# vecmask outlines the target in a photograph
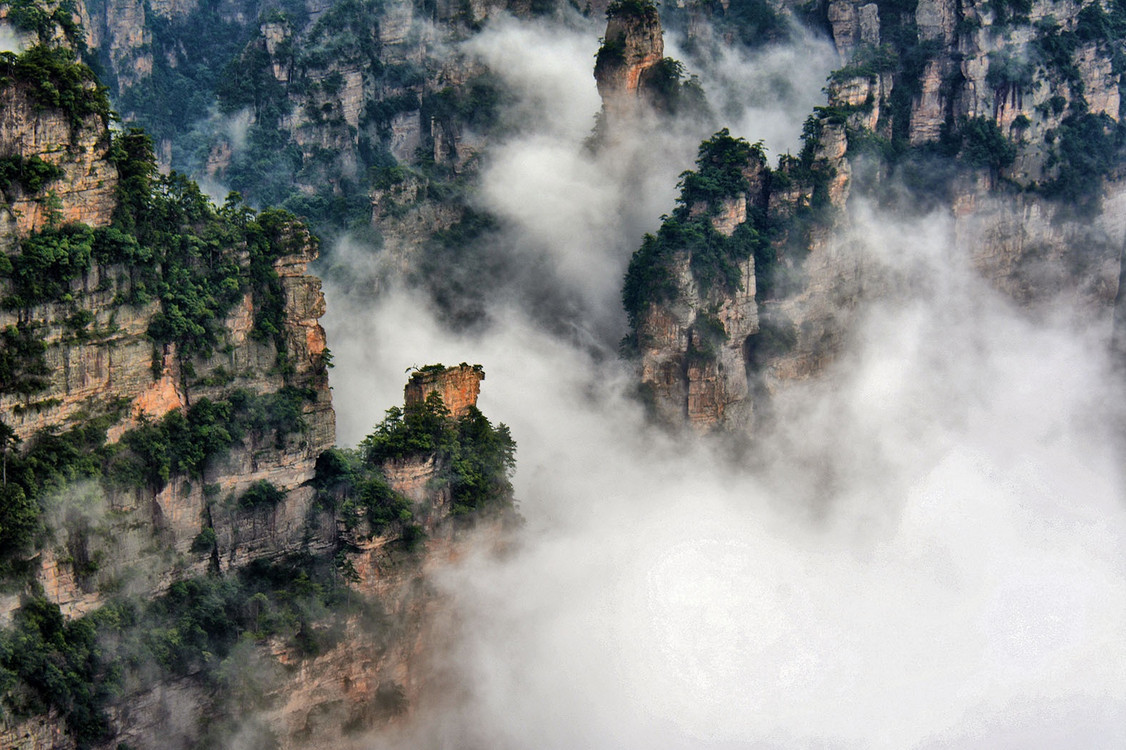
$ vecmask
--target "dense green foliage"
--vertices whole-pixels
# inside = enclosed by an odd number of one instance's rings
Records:
[[[214,101],[214,91],[228,73],[225,65],[237,56],[252,34],[251,27],[231,20],[220,3],[198,3],[186,14],[148,14],[145,27],[151,32],[152,77],[117,90],[115,100],[119,109],[140,123],[158,140],[172,139],[175,162],[179,163],[185,126],[206,117]],[[105,69],[112,69],[109,44],[99,49]]]
[[[39,107],[64,110],[72,127],[79,127],[89,116],[98,116],[104,124],[108,122],[110,107],[106,89],[99,84],[93,71],[86,65],[76,60],[74,54],[65,48],[38,43],[22,53],[0,52],[0,87],[12,86],[18,82],[26,87],[31,100]]]
[[[705,94],[696,76],[686,76],[684,65],[676,59],[666,57],[644,73],[643,86],[649,97],[651,103],[657,111],[674,115],[687,115],[691,114],[701,117],[709,115],[710,111]]]
[[[303,655],[314,656],[338,639],[340,617],[357,612],[377,627],[382,616],[343,585],[332,559],[297,555],[279,563],[254,561],[230,577],[208,576],[175,582],[165,594],[150,601],[119,598],[81,619],[67,620],[56,605],[39,596],[27,598],[16,613],[12,627],[0,632],[0,687],[5,709],[21,716],[58,709],[78,747],[88,747],[108,735],[107,703],[126,689],[140,689],[173,675],[206,682],[211,689],[223,693],[261,689],[244,670],[259,657],[240,652],[238,645],[273,637],[287,641]]]
[[[437,393],[432,391],[422,403],[408,404],[405,408],[393,407],[387,411],[385,418],[361,444],[366,462],[372,467],[380,467],[385,461],[430,455],[434,455],[448,472],[455,513],[464,513],[481,508],[490,503],[511,503],[512,488],[509,478],[515,464],[515,443],[507,426],[503,424],[494,427],[475,406],[457,420],[453,419]]]
[[[756,166],[768,174],[761,144],[749,144],[745,140],[732,137],[726,128],[701,144],[696,163],[697,170],[681,174],[679,201],[671,216],[666,216],[656,235],[648,234],[631,259],[623,287],[623,302],[630,322],[631,330],[635,331],[646,305],[672,300],[678,291],[670,266],[679,253],[687,253],[692,273],[703,294],[715,287],[729,293],[737,290],[740,282],[739,263],[752,256],[763,256],[768,244],[769,231],[764,212],[756,207],[749,207],[751,216],[728,238],[713,229],[711,219],[720,209],[722,201],[742,195],[750,188],[743,171]]]
[[[64,173],[62,169],[41,159],[37,155],[26,158],[17,154],[12,156],[0,157],[0,192],[9,193],[13,185],[17,185],[28,195],[38,194],[47,184],[62,177]]]
[[[88,747],[91,743],[106,738],[109,723],[102,707],[108,696],[108,687],[100,678],[101,649],[97,640],[97,628],[89,619],[66,620],[57,605],[37,596],[25,602],[15,615],[12,629],[0,633],[0,688],[7,708],[21,715],[44,713],[50,708],[56,708],[64,717],[69,731],[80,747]]]
[[[45,359],[46,346],[42,341],[37,328],[29,324],[9,325],[0,330],[0,394],[16,394],[26,396],[42,391],[48,385],[50,372]]]
[[[401,537],[409,547],[422,536],[421,528],[414,524],[414,516],[410,501],[392,490],[380,466],[369,460],[363,451],[334,449],[321,453],[318,458],[314,483],[319,503],[324,507],[335,510],[349,532],[356,533],[362,520],[366,522],[368,532],[372,535],[383,533],[395,523],[401,531]]]
[[[515,465],[515,443],[506,424],[495,426],[474,406],[458,419],[453,419],[437,392],[431,392],[424,402],[389,408],[385,418],[362,443],[358,451],[329,450],[318,458],[314,483],[321,504],[336,509],[348,528],[354,531],[361,519],[366,520],[370,533],[377,535],[397,523],[403,542],[410,546],[421,538],[421,528],[416,525],[410,501],[392,490],[384,473],[387,463],[409,459],[430,459],[436,462],[439,477],[450,489],[454,514],[461,515],[492,506],[510,506],[512,502],[511,474]]]
[[[946,130],[940,146],[951,156],[958,155],[965,163],[974,168],[988,168],[996,175],[1002,169],[1011,165],[1016,157],[1017,151],[1015,144],[1004,136],[1000,128],[993,119],[982,117],[964,119],[956,129]]]
[[[7,309],[28,308],[45,302],[61,300],[68,295],[71,282],[89,270],[92,259],[95,231],[84,225],[70,225],[59,229],[48,229],[24,238],[20,243],[20,253],[11,257],[8,275],[12,285],[12,294],[1,301]]]
[[[285,493],[267,480],[260,480],[254,483],[239,495],[238,502],[241,507],[248,508],[274,508],[285,499]]]
[[[451,465],[451,492],[454,502],[453,513],[466,513],[499,503],[504,504],[511,503],[513,489],[509,478],[515,465],[515,443],[507,426],[502,423],[495,426],[475,407],[471,407],[466,414],[456,421],[456,448],[448,454]]]
[[[150,138],[134,128],[115,140],[113,154],[122,176],[120,190],[121,202],[114,224],[137,238],[138,245],[121,238],[113,250],[98,256],[99,262],[131,264],[149,257],[160,266],[161,275],[139,275],[133,270],[133,289],[155,294],[162,302],[161,313],[154,318],[149,332],[156,343],[177,342],[184,354],[208,353],[221,340],[223,319],[248,288],[255,295],[255,337],[275,340],[279,355],[285,350],[280,337],[283,329],[284,293],[273,263],[279,256],[298,251],[304,235],[295,230],[296,218],[284,211],[269,210],[258,213],[246,206],[237,194],[231,194],[223,206],[216,209],[193,182],[175,172],[166,176],[156,173]],[[248,267],[240,266],[237,255],[244,249],[249,259]]]
[[[499,89],[484,78],[432,94],[428,92],[426,70],[415,61],[388,64],[381,60],[378,32],[384,5],[376,0],[345,0],[331,4],[310,26],[309,12],[301,2],[287,0],[263,9],[260,18],[241,20],[221,4],[203,3],[182,17],[153,20],[153,75],[120,91],[120,106],[159,139],[172,142],[172,166],[191,172],[200,172],[220,139],[233,146],[230,160],[218,178],[252,204],[279,206],[305,218],[324,237],[347,231],[377,242],[370,229],[371,207],[369,195],[371,170],[396,165],[388,149],[392,118],[401,113],[430,108],[422,119],[443,124],[453,120],[479,131],[495,125]],[[345,119],[343,103],[349,71],[364,70],[364,92],[380,91],[379,98],[367,98],[358,127]],[[294,137],[290,117],[297,116],[324,135],[313,140],[333,145],[300,145]],[[266,32],[283,36],[267,44]]]
[[[22,560],[41,541],[43,504],[51,493],[79,480],[99,478],[102,474],[107,455],[104,449],[106,430],[115,417],[109,415],[87,421],[82,425],[63,432],[44,431],[37,434],[29,440],[23,452],[4,451],[3,481],[0,487],[0,577],[9,576],[20,569]]]
[[[233,445],[242,443],[248,439],[257,441],[271,435],[276,444],[283,444],[287,436],[303,429],[302,404],[311,394],[287,386],[278,392],[259,396],[238,389],[224,401],[213,402],[207,399],[199,399],[186,412],[172,411],[157,421],[145,423],[124,435],[117,450],[113,451],[106,467],[106,475],[115,484],[126,487],[147,487],[159,491],[173,476],[182,475],[201,479],[209,461],[225,454]]]
[[[651,0],[615,0],[607,6],[606,16],[608,19],[617,18],[643,19],[651,21],[657,19],[658,13],[656,4]]]
[[[993,16],[992,22],[993,28],[1000,29],[1010,25],[1025,25],[1029,23],[1032,6],[1032,0],[989,0],[984,6],[991,11]]]
[[[84,48],[85,32],[77,21],[78,9],[75,0],[60,0],[52,9],[40,0],[4,0],[0,5],[8,10],[6,20],[18,29],[35,33],[38,41],[45,44],[53,40],[56,28],[61,29],[69,41],[80,49]]]
[[[207,399],[200,399],[188,409],[187,413],[176,410],[170,412],[156,422],[147,422],[123,435],[121,445],[124,449],[117,452],[108,468],[109,477],[116,484],[129,487],[149,487],[158,491],[175,475],[185,475],[200,479],[207,462],[215,456],[224,454],[237,440],[231,430],[238,427],[230,402],[213,402]]]
[[[1079,215],[1093,215],[1099,211],[1102,180],[1121,161],[1126,132],[1120,124],[1114,122],[1107,114],[1082,113],[1065,116],[1056,134],[1056,150],[1047,165],[1058,167],[1056,178],[1042,187],[1046,195],[1064,200]]]
[[[270,440],[283,445],[287,436],[303,429],[302,405],[312,394],[289,386],[276,393],[257,395],[237,389],[225,401],[198,400],[185,412],[172,411],[156,422],[147,422],[125,434],[117,444],[105,446],[106,430],[120,415],[110,413],[64,432],[41,432],[30,439],[23,452],[10,451],[5,441],[3,477],[0,491],[0,576],[10,575],[19,569],[19,561],[40,542],[41,518],[48,496],[79,479],[100,479],[115,487],[162,489],[174,475],[202,478],[210,461],[225,454],[234,445]],[[258,487],[242,505],[257,505],[258,499],[277,503],[277,492]]]
[[[79,224],[48,228],[21,240],[20,252],[0,265],[0,275],[10,278],[12,291],[2,302],[9,309],[25,309],[47,302],[71,302],[70,283],[88,272],[92,264],[121,267],[129,279],[120,302],[137,305],[158,297],[162,308],[152,321],[148,333],[156,344],[176,342],[183,358],[209,354],[224,338],[223,320],[248,289],[255,294],[255,337],[275,340],[279,354],[283,353],[284,293],[273,263],[281,255],[298,250],[293,244],[304,239],[294,228],[295,217],[282,211],[253,212],[234,194],[217,210],[193,182],[176,172],[163,176],[156,171],[150,137],[134,128],[115,137],[110,154],[120,172],[119,203],[113,226],[95,229]],[[249,263],[240,265],[239,254],[245,252]]]

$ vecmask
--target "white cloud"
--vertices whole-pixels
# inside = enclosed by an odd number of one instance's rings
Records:
[[[527,522],[517,550],[500,560],[481,555],[449,570],[440,582],[457,608],[457,628],[437,668],[463,689],[427,696],[397,741],[400,747],[598,748],[797,747],[1121,747],[1126,741],[1126,513],[1120,479],[1119,396],[1103,351],[1107,334],[1062,308],[1050,313],[1021,311],[975,277],[943,218],[904,221],[859,208],[849,246],[883,267],[889,294],[865,308],[840,358],[822,378],[790,389],[776,404],[777,423],[761,436],[755,462],[726,459],[710,443],[674,439],[648,426],[630,394],[634,380],[628,366],[549,330],[519,294],[494,297],[490,326],[467,333],[445,331],[422,298],[392,287],[370,300],[330,298],[329,334],[338,365],[332,376],[343,442],[356,442],[400,396],[406,367],[434,362],[480,362],[487,370],[480,407],[492,420],[508,422],[519,445],[516,490]],[[574,325],[610,331],[620,274],[640,228],[671,206],[670,178],[693,156],[688,135],[674,133],[669,151],[652,150],[664,133],[641,134],[639,150],[591,156],[582,151],[579,116],[556,118],[546,115],[492,151],[483,180],[483,203],[505,219],[507,252],[540,254],[545,271],[586,302]],[[564,29],[545,36],[507,20],[482,44],[521,43],[562,55],[544,75],[578,75],[578,49]],[[534,50],[504,49],[509,70]],[[638,161],[647,148],[668,158]],[[543,90],[568,91],[560,81]]]

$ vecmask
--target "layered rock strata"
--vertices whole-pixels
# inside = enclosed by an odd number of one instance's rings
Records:
[[[15,83],[0,88],[0,158],[38,159],[61,170],[61,176],[46,183],[38,192],[32,193],[13,180],[5,189],[0,214],[0,243],[10,246],[16,237],[41,229],[49,223],[81,222],[94,227],[108,225],[116,204],[117,173],[107,160],[110,143],[106,121],[94,113],[75,122],[68,112],[56,107],[44,107],[33,99],[30,84]]]
[[[480,365],[471,366],[464,363],[455,367],[443,368],[439,365],[422,369],[414,372],[404,389],[405,402],[407,406],[423,403],[431,393],[437,393],[453,418],[457,419],[464,415],[471,407],[475,407],[480,390],[480,384],[484,377],[484,372]]]
[[[643,3],[611,5],[602,46],[598,52],[594,74],[599,94],[602,98],[604,125],[611,132],[628,124],[630,120],[638,116],[646,99],[645,78],[664,58],[663,29],[655,6]]]

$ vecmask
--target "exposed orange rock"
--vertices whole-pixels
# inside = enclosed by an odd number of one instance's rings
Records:
[[[164,346],[161,376],[133,400],[129,412],[129,417],[107,431],[107,442],[116,442],[124,433],[138,425],[143,418],[158,419],[172,410],[184,408],[186,401],[186,397],[179,385],[179,369],[175,343]]]
[[[603,46],[599,52],[594,73],[599,94],[602,98],[605,123],[612,133],[618,122],[635,117],[644,95],[644,75],[663,59],[663,30],[655,6],[643,12],[620,11],[609,16]]]
[[[414,372],[404,390],[405,401],[407,405],[423,403],[431,392],[437,392],[453,418],[457,419],[464,415],[471,407],[475,407],[480,390],[480,383],[485,377],[483,369],[478,365],[471,366],[463,363],[459,366],[441,369],[427,368]]]

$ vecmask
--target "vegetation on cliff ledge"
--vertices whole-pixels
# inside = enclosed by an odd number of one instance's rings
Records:
[[[422,531],[415,525],[411,502],[391,489],[387,476],[389,465],[406,460],[434,461],[438,480],[450,491],[453,515],[464,515],[491,507],[512,507],[513,493],[510,477],[515,467],[516,444],[505,424],[494,425],[473,405],[460,418],[454,419],[437,392],[431,392],[424,401],[388,409],[385,417],[361,443],[358,451],[329,450],[318,459],[316,485],[323,503],[339,510],[344,521],[353,531],[359,518],[365,518],[372,534],[380,533],[394,523],[400,523],[405,541],[410,544]]]
[[[194,182],[177,173],[162,175],[157,171],[151,141],[143,131],[131,128],[115,137],[110,152],[121,176],[118,207],[112,226],[94,229],[81,224],[54,225],[21,240],[18,253],[0,261],[0,278],[8,278],[8,292],[0,302],[5,308],[26,311],[43,303],[62,302],[79,312],[70,291],[72,284],[89,273],[93,264],[124,273],[118,303],[137,306],[158,298],[162,308],[150,323],[149,334],[155,344],[176,343],[186,364],[196,355],[208,356],[225,338],[224,321],[237,302],[250,290],[255,303],[255,337],[274,341],[279,356],[284,356],[284,292],[273,263],[282,255],[305,252],[299,245],[314,241],[297,227],[296,216],[277,210],[254,212],[235,193],[217,210]]]
[[[72,127],[78,128],[91,116],[97,116],[103,124],[108,123],[110,108],[107,92],[90,68],[77,60],[69,49],[39,43],[21,53],[0,52],[0,89],[18,85],[26,87],[27,94],[36,106],[46,109],[57,109],[65,112]]]
[[[625,278],[622,297],[634,337],[646,306],[673,301],[680,291],[672,269],[678,257],[687,256],[690,269],[702,297],[715,288],[729,295],[740,288],[739,264],[752,256],[765,258],[770,232],[764,209],[747,200],[748,218],[728,237],[715,230],[712,221],[726,201],[747,199],[750,188],[747,175],[752,169],[769,176],[762,145],[732,137],[726,127],[700,145],[695,170],[681,174],[679,199],[671,216],[665,216],[656,235],[648,234],[632,257]],[[630,338],[626,345],[635,345],[636,341]]]
[[[262,698],[281,667],[272,657],[251,647],[267,638],[301,656],[314,656],[333,646],[342,636],[345,618],[357,615],[376,630],[384,625],[384,614],[369,601],[355,594],[340,577],[333,557],[300,554],[274,562],[256,560],[229,576],[203,576],[177,581],[164,594],[148,600],[121,595],[83,618],[70,619],[40,593],[26,597],[10,628],[0,631],[0,693],[4,712],[19,718],[57,710],[78,748],[88,748],[111,737],[107,706],[128,691],[141,691],[173,676],[204,684],[215,701],[234,695],[248,707]]]

